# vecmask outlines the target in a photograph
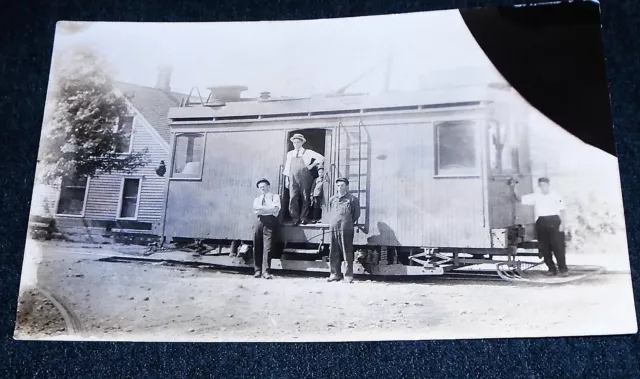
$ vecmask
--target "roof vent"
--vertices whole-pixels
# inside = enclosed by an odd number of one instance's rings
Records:
[[[271,97],[270,92],[266,91],[260,93],[260,100],[267,100]]]
[[[241,93],[249,89],[245,86],[214,86],[206,88],[211,91],[207,100],[207,105],[215,106],[218,105],[223,105],[228,102],[236,102],[241,101]]]

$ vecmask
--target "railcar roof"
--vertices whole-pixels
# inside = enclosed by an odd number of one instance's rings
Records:
[[[464,87],[441,89],[417,92],[391,92],[378,95],[333,96],[329,95],[307,97],[309,98],[256,100],[229,102],[221,106],[204,106],[200,105],[172,108],[169,112],[169,118],[175,121],[204,120],[220,120],[273,118],[277,117],[333,115],[356,113],[378,112],[388,110],[400,110],[420,107],[425,108],[433,108],[475,105],[496,99],[496,92],[505,92],[504,90],[494,89],[487,86]]]

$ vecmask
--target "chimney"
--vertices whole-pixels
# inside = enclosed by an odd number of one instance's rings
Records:
[[[158,73],[156,85],[156,88],[167,92],[171,91],[170,85],[171,81],[171,76],[173,67],[168,65],[162,65],[158,67]]]
[[[268,100],[270,97],[270,92],[266,91],[265,92],[261,92],[260,95],[260,99],[263,100]]]

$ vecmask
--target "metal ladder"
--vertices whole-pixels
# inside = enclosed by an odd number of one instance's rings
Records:
[[[346,127],[339,121],[337,128],[336,149],[334,149],[334,160],[337,169],[332,179],[334,180],[340,177],[345,177],[349,179],[350,183],[350,188],[349,192],[357,196],[360,202],[360,218],[357,224],[358,228],[367,234],[369,200],[369,150],[370,144],[368,135],[361,120],[356,127]],[[353,179],[356,179],[356,184]]]

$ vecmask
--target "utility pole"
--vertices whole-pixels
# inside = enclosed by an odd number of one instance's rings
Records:
[[[388,49],[387,63],[385,80],[384,85],[383,92],[389,92],[390,88],[390,79],[391,75],[392,59],[393,55],[392,54],[392,49],[390,46]]]

